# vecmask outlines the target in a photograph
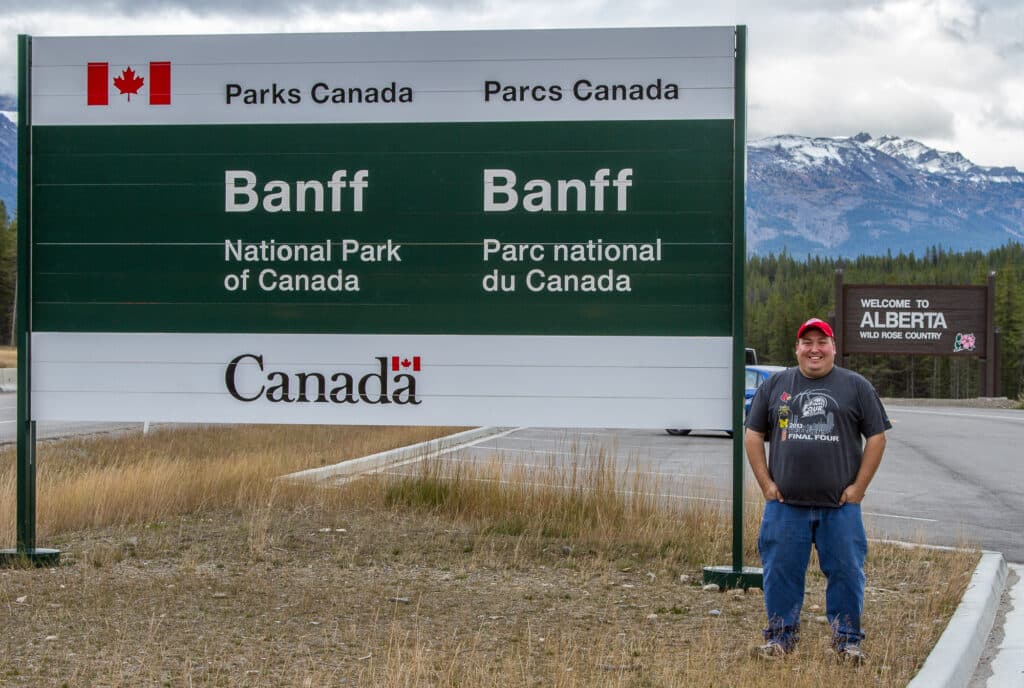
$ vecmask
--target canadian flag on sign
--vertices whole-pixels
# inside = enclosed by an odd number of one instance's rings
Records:
[[[420,372],[421,368],[421,357],[419,356],[408,357],[392,356],[391,359],[391,368],[393,372],[404,370],[411,368],[414,372]]]
[[[129,64],[111,78],[109,62],[89,62],[87,66],[87,106],[108,106],[111,87],[118,89],[115,95],[125,95],[130,103],[132,95],[138,95],[140,90],[144,88],[148,91],[149,105],[171,105],[171,62],[167,61],[148,62],[148,77],[140,74]]]

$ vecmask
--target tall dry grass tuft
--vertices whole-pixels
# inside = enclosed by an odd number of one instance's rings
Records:
[[[658,475],[633,456],[624,465],[616,462],[614,453],[605,447],[580,447],[567,463],[550,456],[542,466],[524,466],[496,455],[483,462],[436,460],[422,462],[414,472],[399,476],[378,476],[358,490],[375,484],[384,507],[398,509],[419,509],[476,526],[486,535],[523,537],[535,539],[563,539],[583,546],[618,547],[642,557],[657,555],[692,562],[724,562],[732,539],[729,506],[718,499],[684,498],[668,493]],[[744,520],[756,530],[758,514]],[[701,493],[701,485],[693,485],[686,491]],[[373,495],[364,493],[363,500],[374,501]]]
[[[884,544],[873,545],[866,569],[868,582],[864,627],[879,629],[900,629],[904,636],[899,638],[879,632],[875,637],[873,647],[884,664],[910,672],[916,671],[943,631],[949,618],[959,604],[978,560],[977,549],[936,550],[921,546]],[[926,604],[918,606],[898,603],[902,599],[927,591]],[[961,572],[950,578],[949,570]]]
[[[0,346],[0,368],[17,368],[17,350],[15,347],[7,346]]]
[[[455,431],[448,428],[289,426],[216,426],[158,429],[149,433],[72,439],[59,442],[39,442],[37,450],[37,516],[39,536],[85,528],[164,520],[174,515],[227,507],[244,510],[267,502],[275,479],[283,474],[324,465],[422,441]],[[16,463],[13,446],[0,453],[0,494],[4,495],[0,524],[0,541],[9,542],[14,539]]]

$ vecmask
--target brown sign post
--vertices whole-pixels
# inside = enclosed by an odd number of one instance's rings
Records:
[[[840,269],[836,274],[836,335],[838,356],[845,357],[852,353],[896,355],[924,354],[929,355],[979,357],[985,364],[982,395],[991,397],[995,389],[994,340],[994,272],[990,273],[987,286],[889,285],[845,285]]]

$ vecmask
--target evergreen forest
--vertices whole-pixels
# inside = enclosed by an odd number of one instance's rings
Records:
[[[1000,395],[1017,400],[1024,392],[1024,243],[1011,243],[986,252],[951,253],[938,248],[930,249],[921,257],[910,254],[860,257],[854,260],[813,258],[798,260],[788,255],[749,256],[745,276],[746,300],[745,329],[746,346],[757,348],[761,364],[795,365],[794,348],[796,328],[809,317],[828,319],[835,310],[835,272],[842,268],[844,284],[939,285],[986,285],[989,272],[996,272],[995,325],[1000,333]],[[979,359],[944,356],[886,356],[858,354],[850,356],[849,367],[865,375],[884,397],[911,398],[967,398],[980,396],[982,370]]]
[[[16,220],[9,216],[5,203],[0,199],[0,345],[6,345],[13,344],[12,329],[14,325],[15,292],[17,269],[17,233]]]

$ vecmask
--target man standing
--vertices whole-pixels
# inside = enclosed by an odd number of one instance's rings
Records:
[[[750,466],[766,500],[758,541],[764,572],[764,591],[768,625],[764,632],[766,643],[756,650],[764,658],[782,657],[793,650],[798,639],[806,576],[812,543],[817,550],[821,569],[827,579],[826,614],[832,629],[832,647],[839,656],[860,663],[867,659],[860,645],[864,636],[861,627],[865,580],[864,568],[867,546],[860,504],[880,463],[891,424],[873,386],[860,374],[835,366],[836,345],[830,324],[814,317],[798,328],[795,353],[798,365],[773,375],[757,390],[747,418],[744,442]],[[764,443],[770,440],[770,464]]]

